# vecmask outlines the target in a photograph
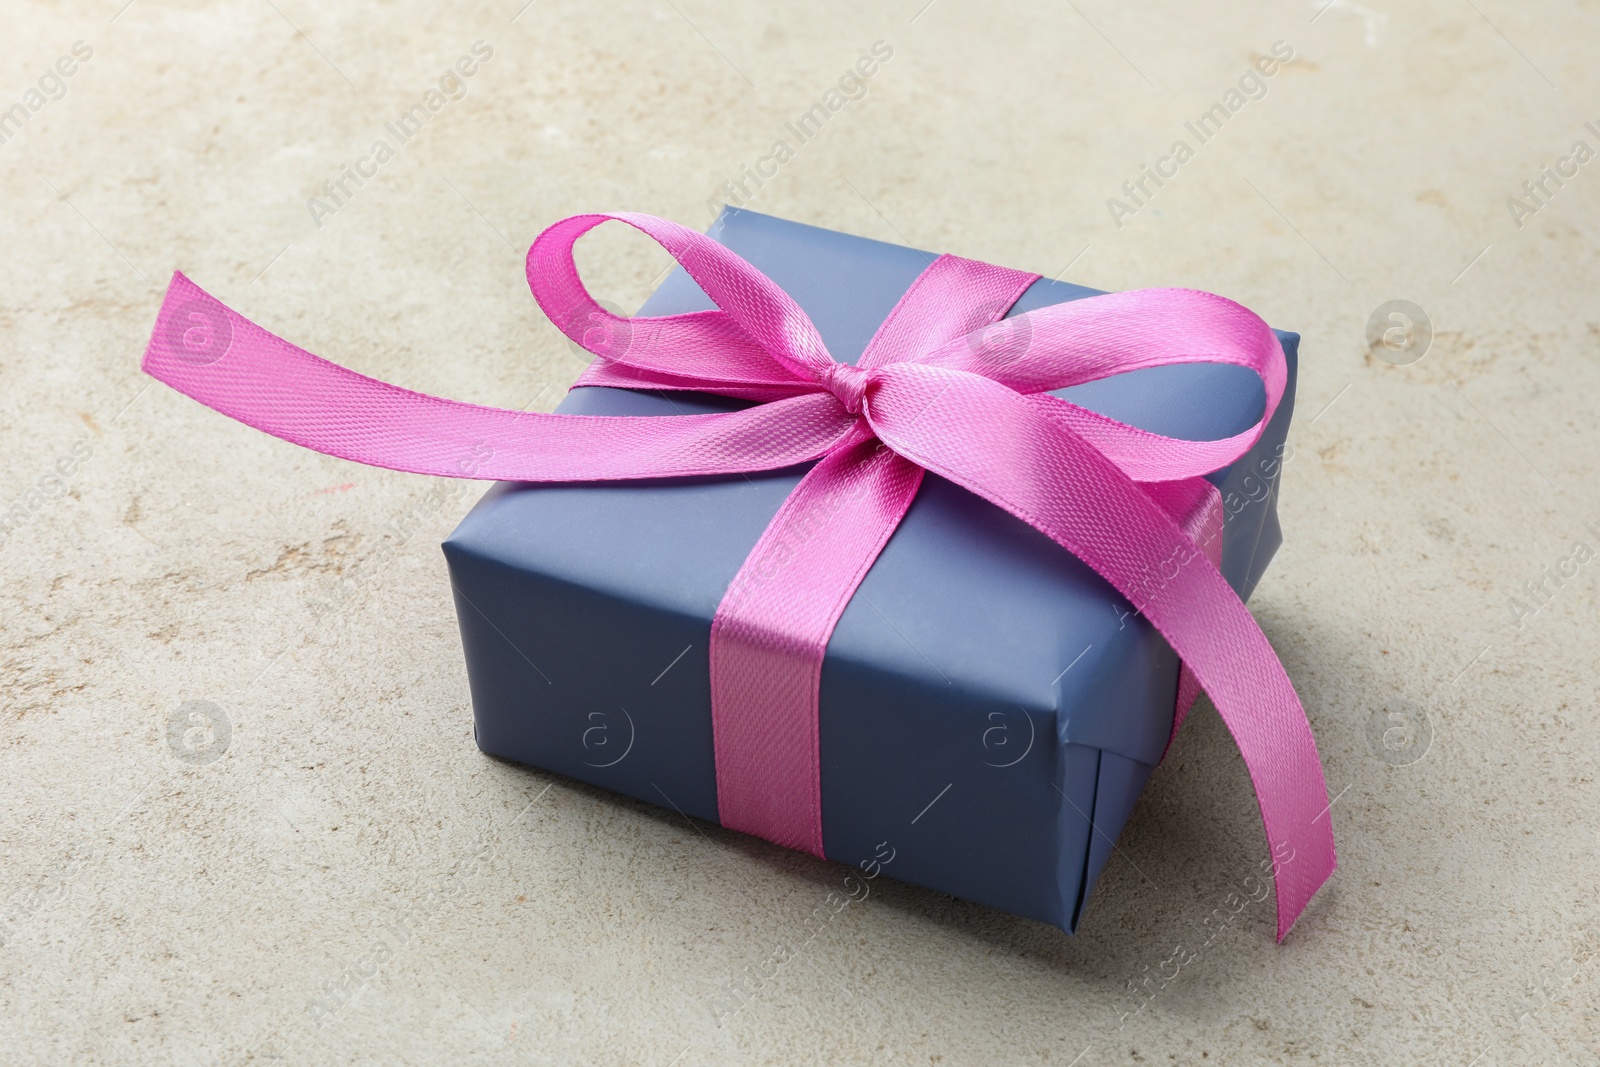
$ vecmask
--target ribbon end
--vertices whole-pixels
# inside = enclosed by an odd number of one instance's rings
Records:
[[[180,271],[175,270],[170,279],[148,341],[141,359],[140,369],[147,374],[159,378],[154,369],[158,359],[158,344],[163,334],[163,326],[169,310],[172,306],[176,292],[182,287],[192,287],[193,283]]]
[[[197,371],[218,362],[232,347],[236,321],[243,321],[180,271],[173,272],[141,363],[142,372],[193,396],[193,392],[183,384],[192,379]]]
[[[1326,863],[1322,870],[1313,874],[1310,884],[1288,882],[1280,877],[1277,883],[1277,926],[1275,940],[1279,944],[1283,943],[1311,901],[1337,870],[1337,860],[1333,853],[1330,834]]]

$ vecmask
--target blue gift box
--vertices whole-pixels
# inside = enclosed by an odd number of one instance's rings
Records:
[[[1074,930],[1097,878],[1170,736],[1179,669],[1172,649],[1108,583],[1037,530],[949,482],[929,474],[909,512],[860,586],[831,637],[822,674],[819,722],[824,845],[828,857],[853,866],[893,852],[890,876]],[[713,614],[734,575],[805,468],[772,473],[585,485],[497,484],[444,542],[464,645],[479,745],[485,753],[558,773],[711,821],[718,819],[707,650]],[[853,363],[896,302],[933,258],[929,253],[728,208],[708,231],[784,288],[811,317],[835,358]],[[1265,394],[1254,373],[1228,364],[1187,364],[1134,371],[1056,394],[1129,424],[1173,437],[1207,441],[1243,432],[1260,418]],[[1223,574],[1246,599],[1280,541],[1275,492],[1295,388],[1297,335],[1279,332],[1290,370],[1286,396],[1253,451],[1210,477],[1224,497]],[[732,410],[745,402],[706,395],[586,387],[571,391],[559,413],[650,416]],[[703,310],[713,305],[678,267],[638,312],[649,316]],[[1010,313],[1096,295],[1096,290],[1040,279]]]

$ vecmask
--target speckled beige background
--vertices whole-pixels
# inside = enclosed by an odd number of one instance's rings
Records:
[[[966,0],[799,4],[312,3],[307,0],[5,0],[0,7],[0,108],[41,102],[0,149],[0,1050],[5,1063],[989,1064],[1250,1063],[1594,1064],[1600,1046],[1596,687],[1598,562],[1578,562],[1519,618],[1512,601],[1600,538],[1600,310],[1596,303],[1600,162],[1584,166],[1517,218],[1506,201],[1582,141],[1600,149],[1600,3],[1467,0],[985,5]],[[1118,289],[1181,284],[1229,294],[1304,337],[1300,401],[1280,505],[1288,539],[1252,604],[1306,700],[1327,769],[1342,865],[1283,947],[1271,943],[1270,904],[1251,905],[1171,981],[1169,960],[1266,854],[1244,768],[1214,712],[1203,706],[1151,783],[1076,937],[886,880],[807,941],[804,924],[846,870],[479,755],[439,541],[477,492],[318,457],[239,426],[140,376],[136,366],[169,273],[179,268],[243,313],[318,353],[410,388],[496,405],[549,410],[582,366],[526,293],[518,253],[551,220],[588,209],[640,209],[704,226],[708,203],[879,39],[894,57],[750,202],[758,210]],[[1120,228],[1105,205],[1278,40],[1296,56]],[[306,205],[480,39],[494,54],[441,112],[317,227]],[[605,232],[585,252],[592,287],[625,307],[642,301],[664,262],[642,242]],[[1397,297],[1422,306],[1436,335],[1422,359],[1396,368],[1367,347],[1368,315]],[[51,69],[80,40],[91,50],[55,100]],[[765,982],[743,977],[784,944],[796,955]],[[761,988],[737,1015],[718,1016],[733,981]]]

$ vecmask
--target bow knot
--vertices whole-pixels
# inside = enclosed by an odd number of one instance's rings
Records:
[[[855,415],[861,415],[865,391],[872,378],[872,374],[857,367],[839,362],[835,362],[823,372],[821,384],[838,399],[848,413]]]

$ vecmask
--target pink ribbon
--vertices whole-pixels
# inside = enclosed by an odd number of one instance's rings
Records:
[[[802,308],[753,266],[704,235],[652,216],[626,213],[569,217],[541,233],[527,254],[527,280],[542,309],[568,336],[600,356],[579,384],[706,391],[761,402],[732,413],[655,417],[572,416],[493,409],[410,392],[329,363],[263,330],[175,273],[144,359],[146,372],[219,412],[290,442],[361,463],[424,474],[531,482],[599,481],[750,472],[814,463],[749,554],[715,614],[709,655],[719,815],[724,825],[822,856],[818,687],[828,639],[844,608],[915,497],[925,470],[947,478],[1041,530],[1104,577],[1162,634],[1184,663],[1174,733],[1199,688],[1205,688],[1238,744],[1258,795],[1275,874],[1279,941],[1336,865],[1326,787],[1314,739],[1295,691],[1264,635],[1216,566],[1221,514],[1216,490],[1200,476],[1235,461],[1255,443],[1283,396],[1288,371],[1273,331],[1249,310],[1216,295],[1173,288],[1114,294],[1054,305],[1000,321],[1037,276],[943,255],[915,281],[853,367],[834,361]],[[1252,429],[1229,438],[1195,443],[1144,432],[1049,395],[1049,391],[1144,367],[1186,362],[1228,363],[1250,368],[1266,386],[1266,408]],[[621,319],[597,305],[580,280],[571,249],[581,235],[612,218],[636,227],[664,246],[716,304],[717,310],[652,318]]]

